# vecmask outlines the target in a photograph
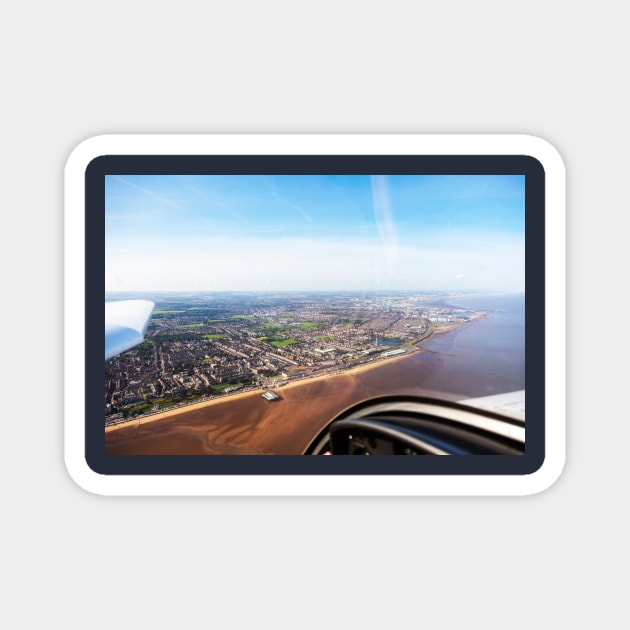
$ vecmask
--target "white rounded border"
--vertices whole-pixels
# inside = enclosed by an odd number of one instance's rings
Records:
[[[83,489],[100,495],[221,496],[400,496],[471,495],[531,495],[547,489],[559,478],[565,464],[566,386],[566,176],[563,160],[555,148],[546,141],[532,135],[297,134],[161,135],[105,135],[92,137],[79,144],[69,156],[65,169],[64,347],[65,463],[70,476]],[[545,169],[546,283],[546,385],[545,460],[537,471],[528,475],[377,475],[106,475],[95,473],[87,464],[85,457],[85,372],[84,368],[85,304],[85,171],[91,161],[101,155],[149,155],[273,154],[468,155],[525,155],[537,159]]]

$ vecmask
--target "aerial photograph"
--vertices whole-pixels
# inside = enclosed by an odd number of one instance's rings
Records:
[[[517,175],[308,175],[107,175],[105,190],[105,308],[145,309],[133,339],[108,348],[107,323],[104,386],[105,453],[116,455],[228,455],[521,453],[524,442],[525,408],[525,176]]]

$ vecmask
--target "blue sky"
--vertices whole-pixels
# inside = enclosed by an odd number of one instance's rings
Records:
[[[106,177],[106,291],[319,290],[441,290],[524,291],[525,257],[525,199],[524,176],[387,176],[303,175],[111,176]]]

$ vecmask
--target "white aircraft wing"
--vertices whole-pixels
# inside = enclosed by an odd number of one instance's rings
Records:
[[[154,303],[146,300],[126,300],[115,302],[105,302],[105,360],[139,344],[143,341],[145,332],[154,307]]]
[[[520,390],[507,393],[492,395],[458,401],[461,403],[487,410],[505,414],[520,420],[525,420],[525,390]]]

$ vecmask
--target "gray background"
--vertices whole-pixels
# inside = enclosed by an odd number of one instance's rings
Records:
[[[337,2],[263,3],[140,2],[24,4],[1,9],[2,97],[2,205],[3,349],[1,458],[3,498],[1,574],[5,577],[1,618],[3,627],[33,627],[58,621],[65,628],[164,627],[382,627],[415,626],[513,628],[583,622],[621,628],[627,615],[623,601],[627,558],[626,461],[628,446],[626,300],[627,246],[627,28],[619,4],[605,1],[581,6],[540,3]],[[529,133],[550,141],[564,157],[568,173],[568,416],[567,463],[561,479],[547,491],[528,498],[225,498],[103,498],[83,492],[69,478],[63,465],[63,164],[79,141],[100,133],[206,132]]]

